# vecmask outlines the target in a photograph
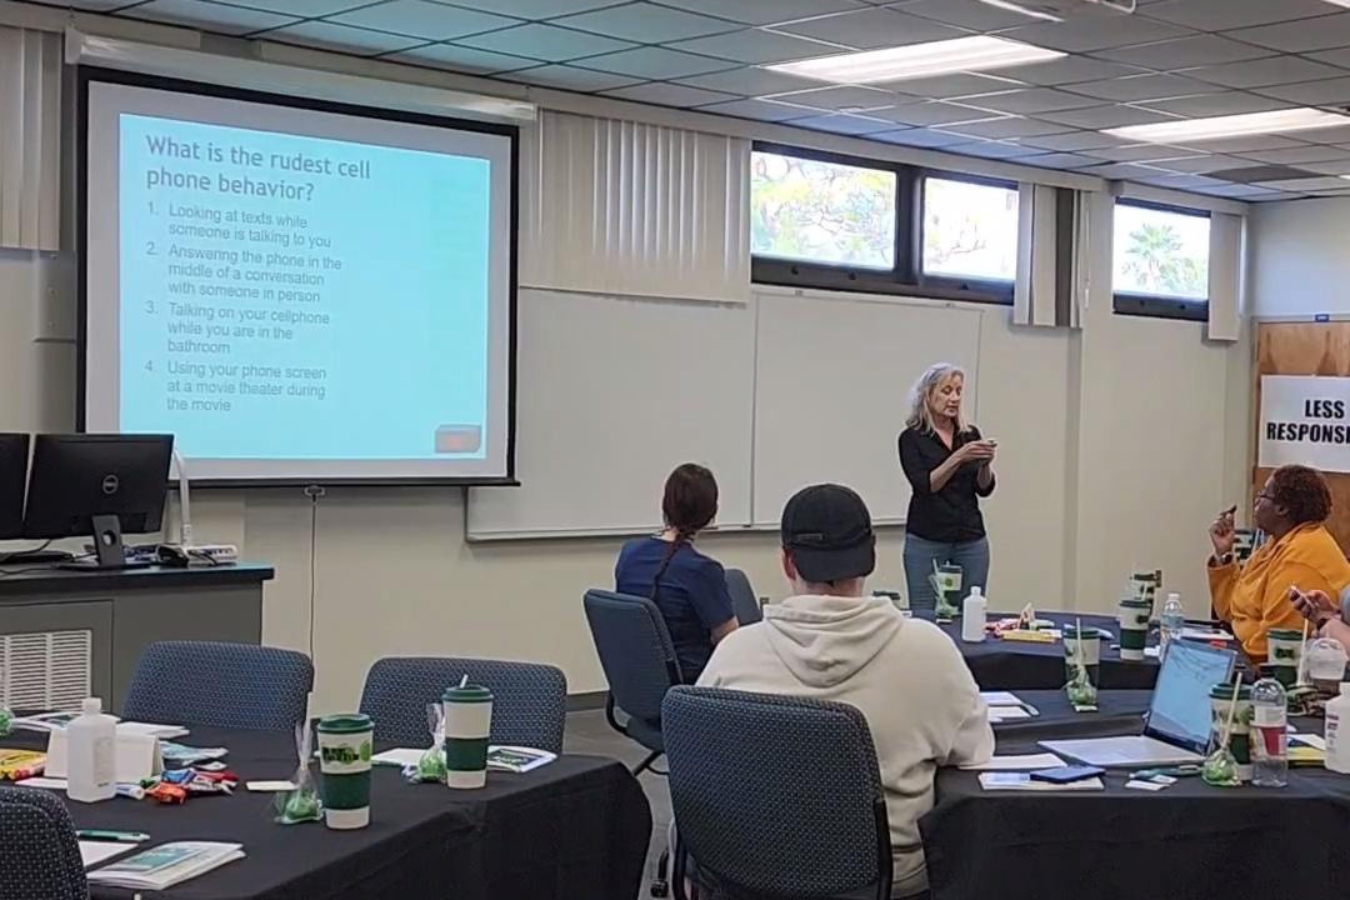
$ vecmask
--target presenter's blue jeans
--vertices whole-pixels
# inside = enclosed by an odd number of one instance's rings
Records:
[[[968,594],[971,586],[980,586],[987,595],[990,554],[987,537],[973,541],[949,543],[929,541],[912,534],[906,534],[903,554],[910,610],[931,611],[935,609],[936,598],[929,580],[935,563],[939,566],[950,564],[960,566],[962,570],[962,597]]]

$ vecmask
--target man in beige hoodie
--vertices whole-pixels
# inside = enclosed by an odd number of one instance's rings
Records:
[[[944,633],[928,622],[902,617],[889,600],[865,595],[865,579],[875,569],[875,539],[866,505],[856,493],[843,486],[826,484],[805,488],[789,500],[781,517],[782,566],[794,596],[765,608],[763,622],[734,631],[719,644],[697,684],[850,703],[864,714],[870,726],[886,797],[894,864],[894,897],[908,897],[925,892],[927,880],[918,820],[933,807],[936,767],[985,762],[993,752],[994,738],[978,688],[958,649]]]

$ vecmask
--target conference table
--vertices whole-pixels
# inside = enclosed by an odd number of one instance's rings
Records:
[[[177,840],[209,840],[242,843],[247,857],[154,896],[171,900],[385,900],[492,900],[526,898],[631,900],[638,896],[652,825],[649,803],[637,781],[621,763],[607,758],[567,755],[527,774],[491,772],[485,789],[460,791],[433,784],[407,784],[397,768],[377,767],[372,774],[371,826],[356,831],[333,831],[318,823],[284,826],[273,821],[274,793],[248,793],[242,784],[232,796],[192,796],[182,807],[120,798],[92,805],[68,804],[77,827],[143,831],[152,836],[146,847]],[[244,781],[290,779],[296,767],[294,740],[288,734],[196,727],[184,741],[192,746],[229,748],[226,765]],[[43,747],[43,736],[19,731],[0,741],[5,746]],[[94,900],[128,900],[135,892],[90,885]]]
[[[955,641],[981,688],[985,690],[1048,690],[1061,688],[1065,681],[1064,644],[1057,640],[1051,643],[1032,643],[1003,640],[990,635],[983,642],[969,643],[961,641],[961,619],[937,624]],[[1152,690],[1160,668],[1156,659],[1146,658],[1142,661],[1121,660],[1118,644],[1118,622],[1114,617],[1073,613],[1038,612],[1038,618],[1053,621],[1057,629],[1080,621],[1084,627],[1095,627],[1110,632],[1116,639],[1101,642],[1100,688],[1126,690],[1137,689]],[[991,613],[987,617],[992,623],[1017,613]],[[932,613],[922,612],[915,615],[931,621]],[[1156,634],[1150,637],[1150,644],[1157,644]]]
[[[1291,768],[1286,789],[1216,788],[1190,776],[1156,793],[1125,788],[1127,773],[1108,772],[1103,791],[1055,792],[984,791],[975,772],[944,769],[938,774],[936,807],[920,821],[933,900],[961,900],[991,896],[1003,900],[1135,900],[1152,897],[1186,900],[1230,900],[1234,897],[1287,897],[1302,900],[1345,900],[1350,887],[1350,778],[1318,768]],[[1105,691],[1100,698],[1101,713],[1076,715],[1040,692],[1026,691],[1017,695],[1043,712],[1036,720],[996,725],[998,755],[1043,752],[1036,742],[1043,739],[1140,733],[1138,712],[1147,706],[1147,691]],[[1321,720],[1294,719],[1298,731],[1321,733]]]

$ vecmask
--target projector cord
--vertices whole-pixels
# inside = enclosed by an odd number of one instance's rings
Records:
[[[311,485],[304,488],[304,493],[311,501],[310,543],[309,564],[309,619],[308,650],[312,665],[315,660],[315,634],[317,587],[317,513],[319,500],[326,495],[326,489],[319,485]]]

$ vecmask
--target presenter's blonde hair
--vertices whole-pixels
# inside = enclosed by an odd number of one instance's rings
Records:
[[[965,373],[962,368],[953,364],[943,362],[932,365],[920,376],[911,389],[909,396],[910,409],[905,425],[913,430],[925,433],[935,432],[929,401],[934,393],[951,379],[960,377],[964,383]],[[969,426],[965,419],[962,405],[955,420],[955,434],[968,432]]]

